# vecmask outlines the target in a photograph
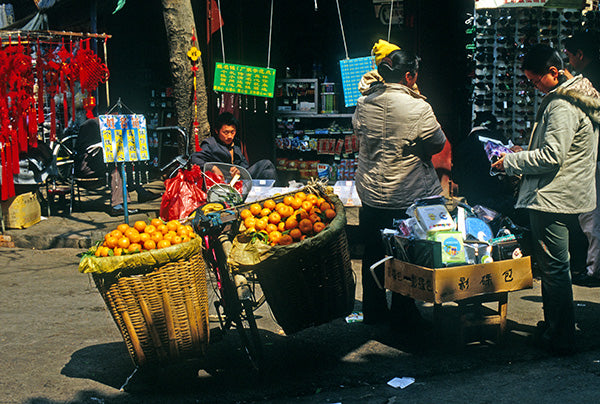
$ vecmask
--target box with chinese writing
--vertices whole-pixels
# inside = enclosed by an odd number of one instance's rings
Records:
[[[530,256],[523,258],[499,261],[491,263],[459,266],[433,269],[408,263],[397,259],[388,260],[385,264],[385,288],[390,290],[422,301],[441,304],[441,303],[458,301],[470,297],[490,293],[514,291],[532,287],[532,277]]]
[[[6,228],[27,228],[41,221],[41,207],[36,195],[31,192],[28,192],[11,198],[1,203],[2,214]]]

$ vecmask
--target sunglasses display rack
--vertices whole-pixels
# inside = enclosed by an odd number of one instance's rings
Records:
[[[550,9],[543,7],[514,7],[494,9],[477,9],[468,23],[467,33],[472,36],[472,43],[467,45],[473,68],[472,85],[472,119],[478,112],[489,111],[498,119],[498,129],[505,137],[520,145],[527,144],[537,108],[542,95],[527,79],[521,69],[523,59],[528,50],[533,44],[544,43],[562,52],[564,40],[575,31],[582,29],[584,17],[580,10],[566,9]],[[565,63],[569,63],[565,56]]]

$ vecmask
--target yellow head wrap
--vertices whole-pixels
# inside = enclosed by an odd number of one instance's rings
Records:
[[[382,39],[380,39],[373,46],[371,54],[375,56],[375,62],[378,66],[384,57],[388,56],[392,52],[396,50],[400,50],[401,48]]]

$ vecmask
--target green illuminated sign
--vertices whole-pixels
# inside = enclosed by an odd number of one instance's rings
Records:
[[[268,97],[273,98],[274,94],[275,76],[276,69],[223,63],[216,63],[213,87],[214,90],[220,92],[236,93],[262,97]]]

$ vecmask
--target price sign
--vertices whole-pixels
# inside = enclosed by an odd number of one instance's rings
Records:
[[[262,97],[266,97],[273,98],[274,94],[275,77],[276,69],[223,63],[216,63],[213,87],[214,90],[220,92],[236,93]]]
[[[118,162],[129,162],[149,160],[146,120],[144,115],[135,114],[133,115],[99,115],[99,122],[102,141],[103,155],[105,163]]]
[[[340,64],[345,105],[347,107],[355,106],[357,99],[361,96],[358,87],[360,80],[364,74],[374,69],[375,69],[375,58],[372,56],[366,57],[340,60]]]

